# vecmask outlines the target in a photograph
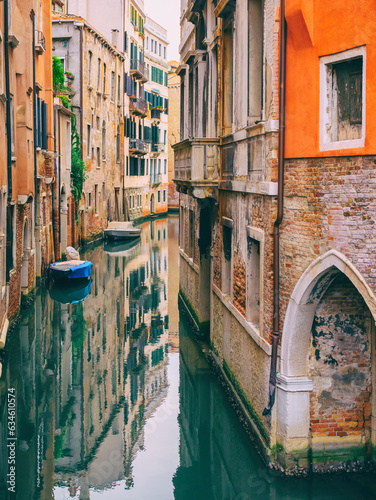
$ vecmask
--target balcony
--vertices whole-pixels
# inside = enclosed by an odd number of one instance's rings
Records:
[[[160,174],[151,174],[150,179],[150,184],[153,186],[157,186],[161,184],[162,182],[162,175]]]
[[[131,59],[130,64],[130,75],[134,76],[134,77],[142,83],[148,82],[149,78],[149,72],[147,68],[145,63],[140,61],[137,59]]]
[[[141,118],[145,118],[147,115],[147,102],[145,99],[139,98],[133,98],[130,100],[129,109],[130,113],[140,116]]]
[[[205,5],[205,1],[203,0],[189,0],[188,3],[186,16],[187,16],[188,21],[195,23],[195,22],[197,18],[196,14],[200,13]]]
[[[162,109],[152,108],[151,113],[151,120],[159,123],[161,119]]]
[[[201,139],[185,140],[173,146],[175,159],[175,176],[174,181],[177,186],[177,190],[182,193],[188,194],[198,199],[213,198],[217,199],[218,195],[218,167],[219,139],[213,138],[199,138]]]
[[[151,152],[154,157],[158,156],[166,151],[166,145],[157,143],[152,143],[151,150]]]
[[[43,53],[46,49],[45,37],[42,31],[36,30],[35,33],[35,51],[39,53]]]
[[[140,139],[130,139],[129,146],[129,151],[132,156],[143,156],[149,153],[150,151],[150,143]]]

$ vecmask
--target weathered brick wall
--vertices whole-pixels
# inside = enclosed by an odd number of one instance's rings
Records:
[[[246,269],[245,264],[242,258],[239,254],[235,254],[233,262],[233,303],[234,305],[245,318],[246,312]]]
[[[311,426],[312,436],[317,438],[326,437],[360,435],[365,432],[368,441],[371,424],[371,405],[370,401],[371,393],[370,314],[361,296],[346,276],[340,275],[331,285],[318,306],[312,328],[312,348],[311,352],[309,376],[313,379],[314,389],[311,395]]]
[[[376,251],[376,234],[374,228],[376,217],[376,201],[374,195],[374,176],[376,160],[371,156],[363,157],[346,157],[288,160],[285,165],[285,211],[283,224],[281,230],[281,328],[289,299],[299,278],[308,266],[319,256],[332,249],[340,251],[352,262],[373,290],[376,290],[376,262],[374,258]]]

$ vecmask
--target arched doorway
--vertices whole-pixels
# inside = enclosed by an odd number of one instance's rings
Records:
[[[29,275],[29,260],[31,245],[29,223],[27,217],[24,222],[23,232],[22,249],[23,249],[21,267],[21,291],[23,294],[27,294],[29,290],[28,291]]]
[[[155,196],[153,192],[150,197],[150,213],[153,214],[155,213]]]
[[[375,438],[371,418],[375,411],[375,405],[372,399],[372,370],[374,354],[371,349],[375,339],[376,298],[363,277],[343,255],[333,250],[316,260],[303,274],[296,286],[289,302],[284,323],[281,348],[281,363],[277,386],[277,431],[276,440],[282,447],[286,466],[290,461],[309,458],[318,466],[330,462],[349,462],[368,458],[371,443]]]

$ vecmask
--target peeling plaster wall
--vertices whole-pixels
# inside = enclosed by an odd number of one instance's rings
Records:
[[[364,443],[370,441],[371,413],[371,349],[370,336],[371,316],[363,299],[346,276],[340,274],[330,286],[317,308],[312,327],[312,341],[309,365],[309,377],[313,379],[314,388],[311,394],[311,429],[314,440],[321,441],[328,437],[362,436]]]

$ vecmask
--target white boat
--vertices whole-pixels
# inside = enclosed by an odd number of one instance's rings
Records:
[[[139,237],[141,234],[141,228],[134,227],[133,222],[120,222],[114,221],[109,223],[107,229],[104,230],[104,236],[109,239],[120,239],[125,240]]]

